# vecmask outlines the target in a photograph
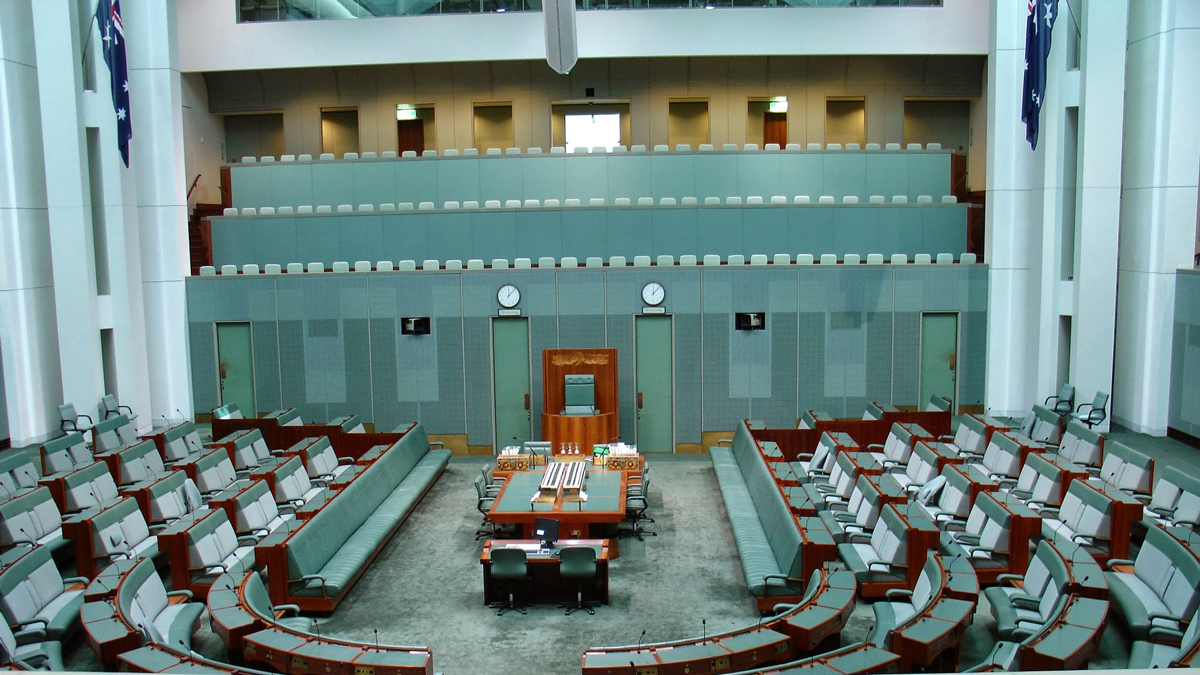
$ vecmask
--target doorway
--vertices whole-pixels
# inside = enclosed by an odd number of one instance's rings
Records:
[[[518,445],[531,438],[531,380],[530,331],[528,317],[492,317],[492,349],[495,433],[494,438],[495,452],[508,445]]]
[[[407,151],[412,151],[420,154],[425,150],[424,121],[417,119],[397,121],[398,153],[402,154]]]
[[[777,144],[781,149],[787,145],[787,114],[780,112],[767,112],[763,114],[763,145],[764,149],[768,144]]]
[[[673,364],[673,316],[667,315],[653,316],[635,316],[635,333],[636,441],[640,452],[660,452],[669,453],[674,451],[673,420]]]
[[[920,337],[921,351],[919,394],[919,401],[927,401],[934,395],[941,396],[951,401],[951,410],[956,410],[957,394],[958,314],[942,312],[923,312],[921,316],[921,333]]]
[[[216,323],[219,406],[236,403],[244,417],[251,418],[257,416],[254,392],[254,376],[251,322]]]

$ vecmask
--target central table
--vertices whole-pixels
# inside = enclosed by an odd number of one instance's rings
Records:
[[[560,521],[560,533],[563,538],[600,538],[603,532],[592,532],[593,526],[620,523],[625,517],[625,499],[629,472],[606,470],[592,466],[585,484],[586,500],[578,496],[559,494],[535,502],[532,498],[538,493],[543,471],[515,472],[510,474],[488,514],[488,518],[494,523],[522,525],[524,538],[532,538],[534,522],[538,518],[550,518]]]
[[[608,605],[608,561],[616,555],[610,555],[609,541],[601,539],[560,539],[551,549],[544,549],[538,540],[486,540],[480,560],[483,567],[484,595],[484,604],[506,600],[504,593],[493,584],[491,578],[491,550],[511,547],[525,549],[529,581],[513,587],[514,597],[518,600],[555,602],[573,600],[576,596],[576,586],[574,580],[565,580],[560,576],[559,553],[564,547],[587,546],[596,550],[596,578],[590,585],[583,587],[584,600],[595,600]]]

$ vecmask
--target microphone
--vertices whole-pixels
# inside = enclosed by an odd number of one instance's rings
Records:
[[[27,533],[23,528],[19,527],[18,529],[21,534],[25,537],[30,546],[36,546],[36,540]]]
[[[378,630],[373,628],[374,632],[375,642],[377,652],[381,651],[380,649],[378,637]]]
[[[633,672],[636,673],[636,666],[634,661],[632,660],[628,663],[630,663],[631,669],[633,669]]]
[[[187,417],[179,410],[181,409],[176,408],[175,410],[180,416],[181,421],[187,421]]]
[[[316,632],[316,636],[319,641],[321,638],[319,627],[319,622],[315,617],[313,620],[313,626]]]
[[[637,645],[637,651],[640,652],[640,648],[642,643],[642,641],[646,633],[646,629],[643,629],[640,636],[639,637]]]
[[[706,619],[702,618],[702,645],[706,643]]]
[[[197,654],[185,643],[183,639],[179,639],[177,642],[180,644],[184,651],[189,657]]]

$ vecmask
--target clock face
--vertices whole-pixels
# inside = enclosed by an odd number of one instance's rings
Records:
[[[520,292],[518,288],[511,284],[506,284],[499,289],[497,295],[497,299],[500,305],[505,308],[514,308],[520,301]]]
[[[665,289],[659,282],[649,282],[642,288],[642,298],[647,305],[656,306],[662,303],[665,298]]]

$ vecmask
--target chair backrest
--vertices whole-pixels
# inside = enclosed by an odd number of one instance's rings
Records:
[[[182,472],[174,472],[162,480],[156,482],[149,487],[150,507],[150,523],[166,523],[183,518],[205,508],[199,490],[194,482]]]
[[[275,470],[275,499],[277,503],[284,503],[302,500],[311,487],[309,476],[302,461],[299,457],[292,457],[281,465]]]
[[[907,523],[894,506],[889,504],[881,510],[879,521],[872,534],[871,545],[880,560],[895,565],[899,565],[905,561],[907,546]]]
[[[1100,471],[1100,478],[1106,483],[1120,489],[1144,493],[1150,493],[1154,462],[1149,456],[1139,452],[1120,442],[1111,441],[1106,444],[1104,459]]]
[[[225,451],[217,450],[202,457],[195,463],[197,475],[196,486],[203,493],[217,492],[226,489],[236,481],[236,474],[233,464]]]
[[[120,485],[126,485],[157,477],[163,476],[166,472],[162,458],[154,442],[148,440],[118,452],[119,474]]]
[[[595,550],[589,546],[565,546],[559,551],[560,573],[565,577],[573,577],[594,576],[596,572],[596,557]]]
[[[197,428],[194,423],[188,422],[167,430],[164,434],[164,441],[163,454],[167,462],[174,462],[182,460],[194,455],[198,456],[204,453],[205,449]]]
[[[21,625],[36,621],[42,610],[56,601],[66,590],[64,582],[47,547],[35,547],[0,572],[0,612],[9,625]]]
[[[971,508],[970,492],[971,482],[962,472],[951,469],[948,464],[940,474],[947,479],[946,485],[941,491],[938,498],[938,506],[940,511],[960,517],[967,516]]]
[[[517,548],[506,548],[493,548],[490,553],[491,561],[491,575],[497,577],[507,577],[524,576],[526,572],[526,554],[524,550]]]
[[[118,490],[111,473],[103,462],[98,462],[87,466],[64,477],[66,513],[72,513],[98,506],[105,502],[115,499],[118,495]]]
[[[279,514],[278,508],[273,495],[266,481],[256,481],[250,487],[238,494],[235,500],[235,506],[236,532],[240,533],[255,532],[263,530],[269,530],[270,524]]]
[[[905,474],[913,484],[921,485],[929,481],[937,475],[937,454],[923,442],[918,442],[914,446],[907,465]]]
[[[1067,426],[1063,435],[1058,454],[1063,458],[1074,463],[1089,466],[1097,467],[1101,465],[1105,439],[1103,435],[1089,428],[1081,422],[1072,420]]]
[[[31,457],[25,452],[12,452],[0,460],[0,500],[7,499],[33,490],[38,485],[38,474]]]
[[[105,557],[118,554],[129,554],[152,535],[135,499],[125,498],[96,515],[91,522],[94,553],[96,557]]]
[[[94,458],[82,434],[77,432],[73,432],[62,437],[48,441],[41,446],[41,453],[43,468],[46,474],[54,474],[73,470],[93,462]],[[0,484],[4,478],[0,476]]]
[[[138,562],[125,576],[117,591],[116,608],[119,616],[130,626],[141,626],[148,640],[155,643],[165,644],[170,641],[164,636],[160,635],[154,621],[170,605],[165,587],[155,568],[153,561],[147,557]]]
[[[1187,546],[1159,528],[1152,527],[1148,530],[1144,544],[1134,564],[1134,574],[1153,590],[1172,615],[1182,617],[1188,617],[1195,613],[1200,605],[1200,561]]]
[[[5,548],[19,544],[30,545],[43,540],[48,536],[61,531],[62,517],[48,487],[38,487],[36,489],[0,504],[0,548]]]
[[[187,530],[189,565],[193,568],[204,568],[213,567],[220,564],[238,548],[237,537],[225,509],[215,509]]]

